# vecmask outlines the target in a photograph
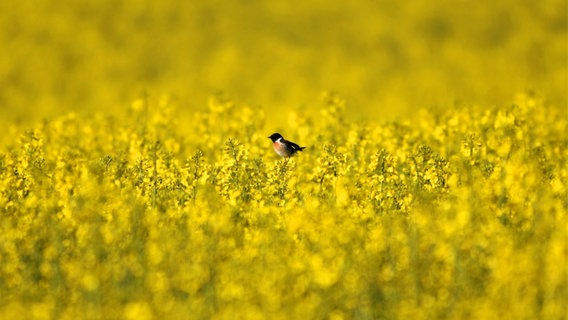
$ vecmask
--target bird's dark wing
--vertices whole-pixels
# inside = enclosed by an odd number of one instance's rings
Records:
[[[289,142],[289,146],[291,147],[293,151],[301,151],[306,147],[300,147],[298,144],[288,141]]]

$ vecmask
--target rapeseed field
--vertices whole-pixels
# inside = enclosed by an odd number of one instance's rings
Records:
[[[510,106],[478,112],[469,107],[439,115],[425,114],[419,123],[345,123],[343,99],[330,93],[322,98],[322,114],[317,121],[297,115],[288,133],[308,148],[290,160],[279,159],[272,149],[263,120],[253,108],[214,98],[191,127],[192,137],[179,134],[175,108],[167,98],[156,100],[142,98],[132,103],[132,120],[119,122],[111,117],[82,118],[72,114],[43,123],[27,131],[0,154],[1,229],[0,316],[6,319],[88,319],[301,318],[366,319],[395,318],[510,319],[561,319],[566,313],[567,145],[567,117],[531,95],[520,95]]]
[[[0,2],[0,125],[5,131],[0,137],[0,319],[566,319],[568,295],[568,148],[566,0],[503,0],[490,3],[467,1],[306,1],[299,3],[256,1],[233,3],[214,1],[7,1]],[[282,159],[273,151],[270,136],[274,131],[307,148],[292,158]]]

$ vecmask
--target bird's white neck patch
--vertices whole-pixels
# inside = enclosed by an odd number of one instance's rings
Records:
[[[282,137],[281,137],[277,139],[276,142],[277,142],[281,143]]]

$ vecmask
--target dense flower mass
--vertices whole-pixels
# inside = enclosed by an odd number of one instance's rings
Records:
[[[30,129],[16,128],[21,138],[0,148],[0,318],[69,319],[201,319],[205,318],[242,319],[432,319],[439,318],[462,319],[559,319],[565,315],[568,188],[568,121],[563,111],[529,94],[519,95],[510,106],[482,109],[466,107],[425,114],[413,123],[353,123],[344,117],[345,103],[335,95],[325,94],[318,121],[294,113],[289,136],[308,148],[291,159],[280,159],[272,150],[263,114],[248,106],[212,97],[207,111],[196,115],[193,123],[180,123],[172,101],[141,98],[133,103],[129,120],[108,116],[85,117],[73,114],[40,123]]]

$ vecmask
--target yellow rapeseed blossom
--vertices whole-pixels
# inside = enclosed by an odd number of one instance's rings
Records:
[[[0,316],[41,319],[108,318],[142,319],[171,318],[195,319],[200,318],[292,319],[307,318],[498,318],[561,318],[565,312],[567,196],[566,118],[544,116],[557,109],[529,96],[520,97],[514,106],[477,111],[452,107],[440,115],[426,117],[418,123],[350,123],[343,115],[346,103],[336,95],[325,94],[321,122],[293,113],[290,117],[308,127],[298,135],[306,140],[316,131],[322,137],[333,137],[318,145],[317,141],[292,159],[280,159],[272,152],[264,125],[253,117],[255,108],[214,97],[189,130],[177,124],[175,109],[168,98],[154,103],[144,99],[134,101],[132,120],[119,121],[112,117],[85,117],[75,114],[44,122],[0,149],[0,198],[2,217],[0,224]]]

